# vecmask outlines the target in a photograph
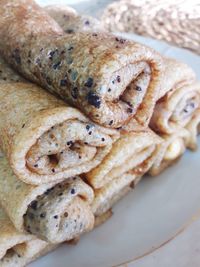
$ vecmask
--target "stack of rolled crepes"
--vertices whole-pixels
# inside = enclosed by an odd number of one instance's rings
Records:
[[[45,243],[44,253],[46,250],[46,246],[54,248],[55,244],[71,240],[92,229],[94,225],[94,216],[92,210],[92,204],[94,197],[93,189],[77,175],[88,171],[98,165],[110,150],[113,142],[120,134],[115,130],[104,128],[93,123],[77,110],[68,106],[37,86],[27,82],[13,71],[1,59],[1,68],[4,78],[0,80],[0,92],[1,103],[0,122],[1,148],[5,156],[0,157],[0,205],[11,221],[15,227],[16,235],[20,237],[15,242],[20,244],[29,242],[28,236],[41,242],[41,250],[34,255],[30,253],[30,257],[25,255],[16,266],[22,266],[41,254]],[[3,250],[2,261],[7,260],[6,249],[9,253],[8,258],[12,265],[17,258],[15,251],[10,255],[10,249],[16,245],[11,244]],[[11,235],[6,236],[6,231],[12,231],[5,228],[5,242]],[[26,246],[20,246],[23,253]],[[104,218],[97,218],[101,222]],[[37,242],[32,243],[38,247]],[[17,77],[17,82],[12,78]],[[23,241],[27,235],[27,240]]]
[[[152,49],[137,43],[106,33],[97,20],[79,16],[73,9],[57,7],[40,8],[31,0],[15,0],[10,2],[2,0],[0,12],[0,94],[0,146],[4,155],[0,158],[0,223],[7,225],[2,231],[3,241],[0,245],[2,266],[23,266],[35,258],[56,247],[59,243],[76,239],[82,234],[89,231],[109,218],[112,206],[138,183],[145,173],[158,174],[182,155],[186,147],[195,149],[200,117],[200,86],[195,80],[195,74],[188,66],[171,59],[165,59]]]
[[[156,104],[153,115],[150,122],[150,126],[164,141],[159,146],[159,150],[158,157],[155,161],[150,171],[150,174],[155,175],[159,174],[164,169],[176,161],[184,152],[186,148],[194,150],[197,148],[198,125],[200,121],[200,83],[196,81],[195,74],[191,68],[185,64],[172,59],[165,58],[165,70],[163,73],[162,83],[160,86],[160,97]]]

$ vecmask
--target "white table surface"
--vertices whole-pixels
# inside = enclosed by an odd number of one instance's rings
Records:
[[[187,228],[173,239],[150,254],[143,257],[133,262],[127,263],[119,266],[134,267],[196,267],[200,266],[200,214]],[[89,1],[79,0],[61,0],[56,2],[59,4],[68,4],[72,6],[77,9],[81,13],[86,13],[90,15],[92,14],[98,17],[101,13],[106,4],[109,4],[113,0],[93,0]],[[42,0],[43,4],[51,4],[51,0]]]

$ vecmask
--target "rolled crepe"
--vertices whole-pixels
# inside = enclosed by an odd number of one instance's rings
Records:
[[[5,158],[0,158],[0,168],[1,172],[0,181],[0,203],[5,210],[15,227],[21,232],[27,232],[36,235],[37,237],[52,243],[58,243],[75,238],[81,234],[90,230],[93,228],[94,218],[90,205],[93,200],[93,190],[78,177],[74,177],[56,185],[52,184],[47,184],[39,186],[34,186],[26,184],[19,180],[13,173],[9,167],[8,163]]]
[[[18,178],[27,183],[34,184],[39,184],[62,180],[68,177],[88,171],[98,165],[104,157],[109,151],[114,138],[118,135],[117,130],[108,129],[95,125],[92,123],[76,109],[69,107],[63,102],[36,86],[28,83],[2,83],[0,87],[0,146],[9,160],[12,168]]]
[[[158,101],[155,107],[153,115],[150,123],[150,127],[155,131],[159,133],[166,134],[171,134],[184,127],[191,119],[196,109],[198,109],[200,102],[200,83],[195,81],[195,74],[191,68],[185,64],[177,61],[173,59],[165,59],[165,65],[166,65],[161,84],[160,96]]]
[[[21,267],[25,266],[32,261],[41,256],[45,254],[49,251],[55,248],[55,245],[51,245],[44,241],[35,238],[33,235],[21,233],[16,230],[6,214],[2,208],[0,208],[0,230],[1,228],[0,235],[0,267]]]
[[[196,110],[188,124],[187,123],[186,128],[189,132],[189,136],[187,140],[187,148],[191,149],[192,150],[196,150],[197,148],[197,137],[200,131],[200,109]]]
[[[157,147],[157,156],[156,156],[153,164],[149,171],[149,174],[153,176],[157,175],[167,168],[169,166],[170,166],[178,161],[183,154],[186,148],[189,136],[189,131],[184,128],[182,129],[177,131],[177,132],[170,135],[161,135],[161,136],[163,140]]]
[[[98,166],[86,174],[86,178],[89,182],[94,188],[101,188],[110,182],[128,172],[132,171],[137,168],[141,165],[141,174],[143,174],[147,167],[147,166],[143,163],[147,161],[149,166],[152,161],[157,144],[162,140],[154,133],[149,129],[143,129],[142,131],[138,132],[125,133],[121,135],[119,139],[114,143],[112,149]]]
[[[66,33],[71,34],[77,32],[92,31],[100,32],[98,31],[103,31],[104,29],[99,20],[90,16],[84,15],[78,15],[76,11],[72,8],[67,6],[55,5],[52,5],[44,7],[45,11],[57,22],[64,31]]]
[[[160,78],[160,74],[162,70],[162,60],[159,54],[153,50],[140,44],[123,39],[107,33],[85,33],[65,34],[46,13],[31,0],[15,0],[11,2],[2,0],[0,14],[0,50],[7,61],[27,78],[39,84],[50,91],[53,92],[80,109],[90,118],[94,121],[102,125],[113,128],[119,127],[134,117],[143,125],[148,125],[157,97],[159,88],[156,86]]]

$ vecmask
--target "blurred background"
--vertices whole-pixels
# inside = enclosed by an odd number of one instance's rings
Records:
[[[103,13],[102,20],[108,30],[124,32],[133,32],[138,34],[155,38],[160,40],[164,40],[180,47],[189,49],[199,54],[200,46],[200,0],[159,0],[155,1],[143,0],[120,0],[109,5]]]
[[[61,0],[56,3],[62,5],[67,4],[75,8],[78,12],[93,16],[99,19],[105,29],[114,32],[122,32],[135,33],[139,35],[155,38],[156,39],[165,41],[176,46],[188,49],[200,55],[200,0],[120,0],[116,1],[106,0],[93,0],[89,1],[79,0]],[[41,5],[51,4],[51,0],[41,0]]]

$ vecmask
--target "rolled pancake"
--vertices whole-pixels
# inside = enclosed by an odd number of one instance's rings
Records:
[[[200,109],[197,109],[193,115],[191,119],[187,125],[186,124],[186,128],[189,132],[189,136],[187,140],[187,148],[191,149],[192,150],[196,150],[197,148],[197,137],[200,131]]]
[[[149,174],[153,176],[157,175],[167,168],[169,166],[170,166],[178,161],[183,154],[186,148],[189,136],[189,133],[187,129],[183,128],[183,129],[177,131],[177,132],[170,135],[161,135],[161,136],[163,140],[157,147],[157,155],[152,166],[149,171]]]
[[[114,143],[111,150],[103,160],[100,165],[93,169],[85,175],[87,180],[95,189],[103,187],[110,182],[128,172],[132,171],[149,158],[153,156],[157,146],[161,140],[154,132],[147,128],[139,132],[133,132],[121,134],[120,138]]]
[[[106,33],[83,33],[65,34],[60,28],[55,26],[55,21],[48,16],[44,11],[31,0],[15,0],[11,2],[1,1],[0,20],[0,50],[7,61],[25,77],[39,84],[48,90],[58,95],[66,101],[74,105],[84,112],[89,118],[98,123],[107,127],[116,128],[121,126],[134,117],[143,125],[147,126],[151,117],[158,94],[159,87],[157,87],[162,69],[162,59],[160,55],[153,50],[140,44]]]
[[[72,8],[67,6],[55,5],[52,5],[44,7],[44,10],[58,23],[65,33],[70,34],[72,34],[76,32],[83,32],[87,31],[88,32],[90,31],[95,32],[93,31],[99,32],[104,30],[104,29],[99,20],[90,16],[84,15],[78,15],[76,11]]]
[[[8,215],[17,230],[21,232],[30,233],[35,235],[39,238],[52,243],[58,243],[75,238],[83,233],[92,229],[94,224],[94,217],[90,206],[93,200],[93,190],[78,177],[74,177],[56,185],[52,184],[47,184],[39,186],[28,185],[19,180],[13,173],[9,167],[8,163],[5,158],[0,158],[0,169],[1,173],[0,178],[0,203]]]
[[[11,166],[15,174],[22,180],[27,183],[34,184],[41,184],[55,181],[57,182],[72,176],[88,171],[98,165],[109,151],[113,141],[118,135],[117,130],[107,129],[99,126],[92,123],[83,115],[77,110],[68,106],[63,102],[35,85],[27,83],[1,83],[0,88],[0,146],[8,159]]]
[[[30,262],[42,255],[55,248],[55,245],[51,245],[44,241],[35,238],[33,235],[21,233],[16,230],[8,217],[2,208],[0,208],[0,230],[1,228],[0,235],[0,267],[21,267],[25,266]]]
[[[158,101],[155,107],[153,115],[150,123],[150,127],[155,131],[159,133],[166,134],[171,134],[184,127],[185,127],[192,117],[196,109],[198,109],[200,102],[200,83],[195,81],[195,74],[191,68],[185,64],[177,61],[173,59],[165,59],[165,71],[163,72],[163,76],[161,84],[160,96]]]

